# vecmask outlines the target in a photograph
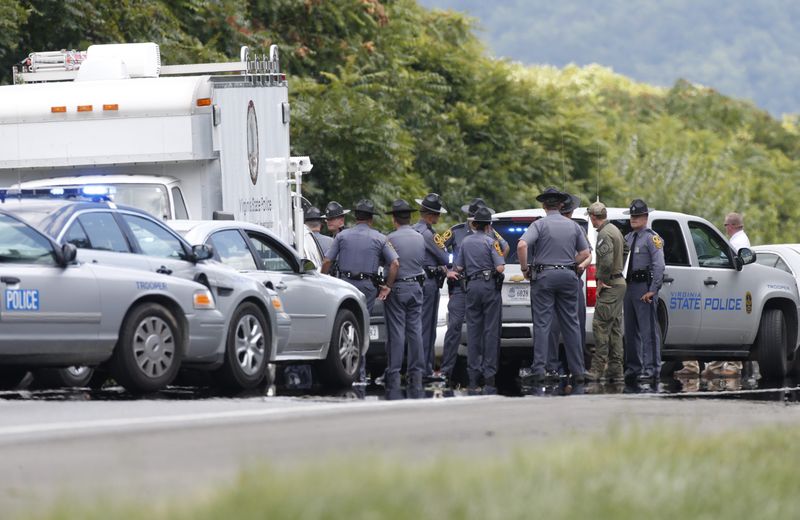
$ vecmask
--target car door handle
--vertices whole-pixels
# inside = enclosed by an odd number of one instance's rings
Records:
[[[704,280],[704,285],[709,286],[716,286],[718,283],[718,281],[711,278],[706,278],[708,279]]]
[[[671,283],[675,281],[672,277],[666,274],[665,273],[662,279],[663,283]]]
[[[21,280],[19,278],[11,276],[3,276],[1,277],[0,278],[0,282],[7,285],[14,285],[19,284]]]
[[[283,290],[287,289],[287,286],[283,281],[276,283],[275,288],[277,290]]]
[[[162,266],[156,270],[157,273],[166,275],[170,275],[174,272],[173,271],[165,266]]]

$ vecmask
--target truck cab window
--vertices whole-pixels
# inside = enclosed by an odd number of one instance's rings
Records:
[[[189,219],[188,213],[182,193],[179,187],[176,186],[171,189],[174,207],[175,211],[174,212],[173,218],[179,220],[185,220]]]
[[[708,226],[700,222],[694,221],[690,221],[688,225],[697,254],[700,267],[721,268],[733,268],[733,264],[730,247],[721,236]]]
[[[682,266],[690,266],[689,259],[683,234],[679,223],[674,220],[663,220],[657,220],[652,223],[652,229],[659,234],[663,241],[664,255],[666,265]]]

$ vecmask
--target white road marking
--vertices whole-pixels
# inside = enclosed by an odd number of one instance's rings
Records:
[[[378,401],[343,403],[332,403],[305,405],[294,408],[283,408],[255,409],[215,412],[195,413],[176,415],[162,415],[138,417],[30,424],[0,427],[0,441],[7,440],[3,438],[52,433],[84,432],[88,431],[132,427],[143,427],[188,424],[202,422],[222,422],[249,419],[338,413],[342,411],[372,410],[376,408],[409,408],[425,406],[441,406],[448,403],[462,404],[495,398],[492,396],[472,396],[441,399],[430,399],[395,401]]]

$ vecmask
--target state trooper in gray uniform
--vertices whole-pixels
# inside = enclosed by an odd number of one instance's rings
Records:
[[[466,295],[466,304],[469,390],[476,390],[482,377],[486,392],[495,391],[500,328],[498,324],[502,307],[501,291],[505,264],[500,243],[487,233],[492,217],[492,210],[484,206],[478,208],[472,220],[475,232],[464,238],[454,265],[460,271],[465,273],[467,282]]]
[[[336,235],[345,229],[345,216],[350,213],[350,209],[345,209],[341,204],[336,201],[330,201],[326,207],[326,212],[324,216],[327,228],[333,239],[335,239]],[[338,263],[334,261],[331,266],[329,272],[332,276],[339,277],[339,271]],[[323,258],[327,251],[323,248]],[[326,249],[332,246],[331,242]]]
[[[662,285],[665,264],[663,246],[663,241],[659,235],[648,226],[648,215],[650,211],[644,200],[634,199],[625,214],[630,214],[631,232],[626,235],[625,239],[630,251],[626,271],[627,292],[625,294],[623,307],[625,336],[624,355],[624,376],[627,381],[638,379],[647,380],[659,378],[661,365],[660,348],[661,337],[657,316],[658,293]]]
[[[454,369],[458,353],[466,311],[466,294],[464,288],[466,284],[462,274],[453,269],[448,272],[448,317],[447,330],[444,340],[444,346],[440,373],[445,380],[451,383]],[[455,263],[460,251],[460,246],[465,238],[474,232],[469,221],[457,224],[442,235],[445,240],[445,247],[452,257],[451,263]],[[475,198],[469,203],[461,207],[462,212],[466,213],[468,218],[474,217],[478,208],[487,206],[482,198]],[[499,241],[505,258],[509,250],[509,246],[506,240],[496,231],[492,230],[495,239]]]
[[[323,255],[327,252],[328,248],[332,245],[333,241],[332,237],[322,234],[321,231],[323,216],[318,208],[313,206],[304,212],[304,221],[319,245]]]
[[[447,213],[438,194],[430,193],[423,199],[415,199],[420,206],[421,219],[412,227],[424,236],[426,248],[426,254],[423,266],[427,276],[423,288],[422,331],[425,366],[424,376],[429,379],[433,374],[435,352],[434,348],[438,315],[439,291],[443,284],[447,272],[446,267],[449,262],[449,256],[444,248],[444,239],[434,231],[432,226],[437,223],[440,215]]]
[[[553,321],[551,327],[548,360],[546,366],[546,377],[550,379],[557,379],[560,375],[559,370],[562,364],[559,354],[560,349],[559,338],[561,333],[558,321]],[[577,265],[577,271],[579,278],[579,286],[577,295],[578,301],[578,314],[581,338],[582,349],[584,349],[586,344],[586,298],[585,291],[581,277],[585,270],[591,262],[591,254],[581,263]],[[565,218],[572,219],[573,213],[581,204],[580,198],[574,195],[567,194],[569,198],[559,211]]]
[[[423,300],[423,286],[426,276],[423,267],[425,256],[425,241],[422,235],[410,226],[411,212],[416,210],[411,208],[405,200],[399,199],[394,201],[390,212],[393,216],[393,222],[396,230],[388,235],[387,239],[399,257],[399,268],[395,282],[384,306],[387,329],[387,366],[385,380],[387,396],[393,395],[400,385],[400,373],[407,344],[407,366],[406,379],[409,397],[420,397],[422,393],[422,377],[425,366],[423,355],[421,319]]]
[[[352,284],[365,295],[367,307],[371,314],[376,299],[386,300],[394,283],[399,267],[398,256],[388,241],[386,236],[371,227],[374,214],[378,213],[369,199],[361,199],[355,207],[356,226],[344,230],[337,234],[332,245],[326,253],[322,268],[322,273],[328,273],[333,262],[337,262],[339,269],[338,277]],[[366,383],[365,359],[361,356],[359,382]],[[385,282],[380,278],[378,270],[381,265],[387,266],[388,273]]]
[[[532,223],[520,239],[517,248],[522,273],[531,278],[532,319],[534,326],[534,341],[533,366],[520,371],[521,378],[539,384],[544,378],[548,352],[550,326],[554,319],[558,321],[564,342],[568,365],[575,383],[585,382],[583,352],[578,315],[578,301],[579,279],[575,268],[590,255],[589,245],[584,232],[578,224],[562,216],[559,211],[569,196],[550,186],[536,198],[546,210],[546,216]],[[526,262],[529,247],[533,249],[533,264],[531,273]]]

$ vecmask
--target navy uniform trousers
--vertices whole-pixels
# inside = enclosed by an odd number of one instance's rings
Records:
[[[494,279],[488,281],[478,279],[468,282],[466,297],[467,339],[468,353],[468,373],[471,387],[477,385],[478,379],[482,374],[485,379],[495,377],[497,370],[498,349],[499,341],[499,328],[496,324],[500,318],[501,307],[502,303],[501,294],[495,287]]]
[[[378,294],[378,290],[375,286],[372,280],[368,279],[362,280],[350,280],[345,278],[344,281],[347,281],[358,289],[365,295],[368,314],[371,314]],[[365,355],[360,356],[359,380],[366,381],[366,362]]]
[[[648,291],[649,283],[645,282],[628,282],[627,290],[625,294],[623,311],[624,321],[625,345],[624,349],[625,377],[636,377],[640,376],[648,378],[659,377],[661,361],[660,350],[660,330],[657,317],[657,309],[658,293],[653,297],[653,302],[649,304],[641,301],[641,297]]]
[[[435,358],[435,344],[438,315],[438,309],[440,297],[438,284],[436,278],[428,278],[426,274],[423,291],[422,326],[424,357],[425,367],[424,376],[432,376]]]
[[[424,367],[421,321],[423,295],[422,288],[417,281],[397,281],[384,306],[388,338],[386,348],[387,354],[386,389],[399,387],[401,370],[406,346],[407,344],[407,379],[409,386],[421,386]]]
[[[581,283],[573,270],[556,269],[543,271],[537,274],[537,278],[532,284],[531,298],[534,329],[534,357],[532,371],[534,375],[544,376],[550,350],[550,334],[551,326],[557,319],[564,342],[569,371],[576,376],[583,376],[584,370],[583,348],[581,344],[580,322],[578,316],[578,290]]]
[[[459,346],[461,342],[462,330],[466,312],[466,294],[462,289],[460,283],[456,283],[449,295],[448,308],[448,318],[447,331],[444,340],[444,345],[441,369],[442,374],[451,379],[453,373],[457,358]]]

